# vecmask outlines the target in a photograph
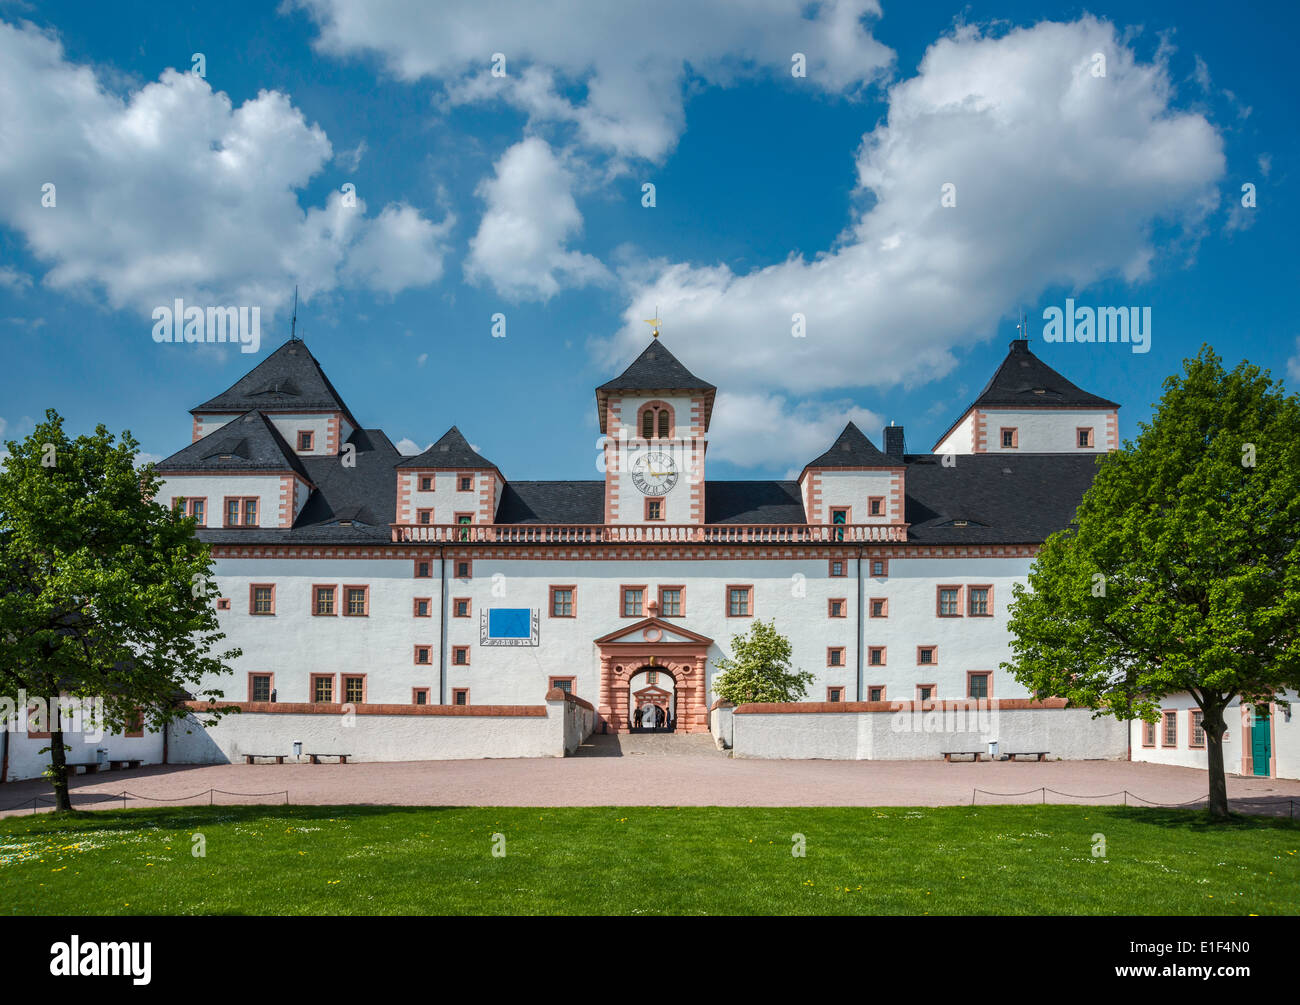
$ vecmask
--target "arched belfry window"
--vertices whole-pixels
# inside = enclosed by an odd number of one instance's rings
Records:
[[[655,401],[644,405],[640,413],[640,429],[642,438],[649,440],[654,438],[667,439],[672,437],[674,421],[672,408],[662,401]]]

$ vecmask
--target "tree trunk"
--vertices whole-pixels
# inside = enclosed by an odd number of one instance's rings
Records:
[[[1227,820],[1229,815],[1222,741],[1226,727],[1221,706],[1203,707],[1203,728],[1206,738],[1206,745],[1209,789],[1208,806],[1209,815],[1216,820]]]
[[[51,710],[50,718],[53,720],[50,727],[50,778],[55,797],[55,812],[71,812],[72,808],[68,786],[68,770],[64,737],[57,708]]]

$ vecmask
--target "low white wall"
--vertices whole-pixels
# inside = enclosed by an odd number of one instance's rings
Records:
[[[734,704],[717,704],[710,712],[710,730],[714,737],[724,748],[729,749],[733,747],[733,721]]]
[[[70,766],[96,762],[96,750],[102,748],[106,750],[105,762],[99,770],[108,770],[108,761],[138,760],[145,764],[156,764],[162,761],[163,740],[161,732],[145,731],[142,737],[130,737],[112,733],[99,735],[68,732],[64,734],[65,744],[71,748],[65,755]],[[50,764],[50,752],[39,753],[52,742],[45,738],[33,738],[22,732],[7,732],[8,762],[5,781],[17,781],[41,777]]]
[[[546,699],[545,714],[520,714],[519,709],[494,711],[494,707],[433,707],[386,712],[361,710],[348,716],[337,711],[298,711],[310,705],[277,712],[247,710],[226,716],[206,729],[192,716],[172,730],[169,759],[173,763],[240,763],[246,755],[292,755],[294,741],[301,741],[303,753],[347,754],[349,761],[395,761],[541,757],[561,757],[574,750],[591,731],[595,712],[569,699]]]
[[[1048,751],[1050,760],[1121,759],[1128,755],[1128,725],[1111,718],[1093,719],[1090,709],[1014,708],[985,707],[914,711],[912,703],[902,703],[902,709],[859,711],[842,705],[843,711],[760,711],[754,705],[737,708],[733,720],[733,756],[750,758],[902,760],[937,759],[946,751],[978,750],[987,754],[989,742],[998,741],[1000,753]]]

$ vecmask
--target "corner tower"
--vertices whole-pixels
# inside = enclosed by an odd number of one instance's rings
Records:
[[[707,436],[717,387],[693,375],[655,336],[635,361],[618,377],[596,388],[600,432],[606,436],[604,445],[605,479],[605,524],[704,524],[704,494]]]

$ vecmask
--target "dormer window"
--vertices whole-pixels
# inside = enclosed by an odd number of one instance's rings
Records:
[[[1092,448],[1094,445],[1093,428],[1089,427],[1081,427],[1077,429],[1077,440],[1079,448]]]
[[[311,452],[314,448],[314,432],[309,430],[302,430],[297,432],[297,448],[299,452]]]

